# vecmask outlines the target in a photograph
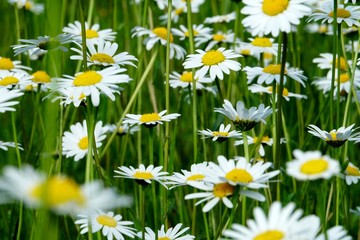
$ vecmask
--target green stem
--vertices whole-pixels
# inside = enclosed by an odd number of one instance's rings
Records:
[[[82,40],[82,44],[83,60],[83,70],[84,72],[87,71],[87,56],[86,51],[87,53],[86,38],[86,32],[85,23],[84,6],[84,0],[79,0],[80,12],[81,31]]]
[[[224,102],[223,94],[222,93],[219,79],[216,77],[215,80],[216,86],[218,90],[221,103],[222,102]]]
[[[88,102],[87,109],[87,119],[86,124],[87,122],[88,146],[88,150],[86,158],[85,179],[86,183],[90,182],[93,178],[93,154],[96,150],[96,149],[93,143],[94,143],[95,139],[94,138],[95,118],[95,111],[94,107],[91,102],[90,97],[87,102]]]
[[[334,90],[335,80],[335,76],[337,53],[337,30],[338,26],[337,21],[337,0],[335,0],[333,1],[334,5],[333,16],[334,16],[333,25],[334,30],[333,31],[333,56],[331,74],[331,85],[329,101],[330,101],[330,116],[329,114],[330,122],[330,128],[331,130],[334,126],[334,122],[333,120],[334,114],[333,116],[334,110],[333,102],[334,98]],[[338,56],[339,60],[340,62],[340,56]]]
[[[249,149],[248,144],[248,140],[247,133],[246,131],[242,131],[243,138],[244,148],[245,157],[247,162],[250,162]]]
[[[94,7],[94,0],[90,0],[90,2],[88,10],[87,22],[89,25],[90,27],[91,25],[91,21],[93,13]]]

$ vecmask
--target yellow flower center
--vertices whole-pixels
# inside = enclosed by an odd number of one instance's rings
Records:
[[[133,177],[139,179],[153,179],[154,177],[152,173],[150,172],[144,172],[138,171],[134,173]]]
[[[192,82],[192,77],[193,79],[192,74],[192,72],[188,72],[186,71],[180,76],[180,80],[183,82],[190,82],[188,83]]]
[[[7,76],[0,80],[0,86],[16,85],[19,81],[19,79],[15,77],[11,76]]]
[[[346,170],[346,174],[352,176],[360,176],[360,173],[359,168],[352,166],[348,165],[350,166],[347,166]]]
[[[88,71],[79,74],[76,76],[73,82],[74,86],[87,86],[94,85],[100,82],[101,82],[102,76],[98,73],[95,71]]]
[[[341,75],[340,73],[340,83],[344,83],[349,81],[350,80],[350,76],[346,73],[342,73]]]
[[[215,65],[224,61],[225,59],[225,57],[222,52],[221,52],[217,50],[211,50],[207,52],[206,52],[202,58],[202,63],[205,65],[210,66]]]
[[[252,45],[260,47],[271,47],[272,45],[272,43],[269,38],[256,37],[252,42]]]
[[[227,38],[222,34],[214,34],[213,36],[213,40],[220,42],[224,40],[225,39]]]
[[[219,137],[226,137],[230,134],[227,132],[221,132],[215,131],[212,133],[215,138],[216,136]]]
[[[96,217],[96,221],[100,224],[104,226],[112,227],[113,228],[117,226],[117,221],[113,218],[107,215],[98,215],[100,216]]]
[[[51,207],[55,207],[62,204],[71,203],[82,204],[86,201],[82,194],[80,186],[73,180],[69,178],[61,176],[50,177],[47,181],[36,186],[32,189],[30,193],[33,198],[41,199],[43,203],[47,206]]]
[[[162,118],[156,113],[147,113],[149,114],[144,114],[140,117],[140,121],[145,123],[147,122],[151,122],[160,120]]]
[[[158,240],[172,240],[168,237],[166,236],[164,237],[159,237]]]
[[[165,40],[167,40],[167,36],[168,32],[166,28],[164,27],[159,27],[155,28],[151,31],[159,37]],[[173,42],[173,36],[171,32],[170,35],[170,42]]]
[[[175,15],[179,15],[183,13],[184,9],[183,8],[179,8],[175,10]]]
[[[284,239],[285,236],[283,232],[278,230],[269,230],[267,231],[262,233],[253,238],[253,240],[280,240]]]
[[[263,68],[263,72],[265,73],[274,74],[272,75],[279,74],[280,74],[281,69],[281,65],[279,64],[271,64]],[[285,69],[284,73],[287,74],[287,70]]]
[[[0,58],[0,69],[3,70],[10,70],[14,68],[14,65],[12,61],[8,58]]]
[[[215,185],[213,189],[213,194],[217,197],[222,198],[233,194],[235,187],[231,185],[228,183],[220,183]]]
[[[340,69],[346,71],[346,65],[347,67],[346,61],[344,57],[340,57]],[[337,57],[336,59],[336,63],[335,61],[336,67],[338,66],[338,61],[339,61]]]
[[[331,135],[331,139],[326,139],[329,140],[333,140],[333,141],[337,140],[337,132],[334,131],[329,133]]]
[[[253,143],[259,143],[264,142],[265,143],[270,141],[270,138],[268,136],[264,136],[260,139],[262,140],[260,142],[258,137],[254,137],[253,139]]]
[[[99,37],[99,35],[97,31],[91,29],[87,29],[89,30],[86,30],[86,38],[88,39],[95,38]]]
[[[32,6],[31,2],[27,1],[26,1],[24,6],[26,10],[31,10],[32,8]]]
[[[253,178],[251,174],[245,170],[243,169],[236,168],[232,170],[225,175],[225,178],[230,181],[237,183],[245,183],[243,184],[249,183],[253,181]]]
[[[50,76],[44,71],[36,71],[36,72],[32,74],[33,78],[32,81],[38,83],[48,83],[52,80],[50,80]]]
[[[205,176],[202,174],[195,174],[190,176],[185,180],[190,181],[198,181],[204,179]]]
[[[264,59],[271,60],[272,60],[273,56],[274,55],[268,52],[264,52],[263,55]]]
[[[352,15],[351,14],[348,10],[342,8],[338,8],[340,9],[337,9],[337,17],[340,18],[348,18]],[[332,11],[327,15],[330,17],[334,17],[334,12]]]
[[[95,53],[97,54],[93,54],[90,58],[91,61],[97,61],[103,63],[115,63],[114,59],[110,55],[102,53]]]
[[[328,162],[324,159],[320,158],[318,159],[312,159],[306,162],[301,166],[300,170],[302,173],[310,175],[314,174],[318,174],[324,172],[328,169]]]
[[[262,5],[262,9],[264,13],[270,16],[275,16],[285,11],[287,8],[289,4],[289,1],[287,0],[264,0]]]
[[[319,33],[326,33],[328,31],[328,27],[325,25],[321,25],[318,30]]]
[[[88,136],[84,137],[81,139],[80,140],[78,144],[78,147],[83,150],[87,150],[88,148],[88,137],[86,137]]]
[[[195,30],[193,30],[193,35],[196,36],[200,33],[199,32]],[[184,33],[186,37],[189,37],[189,31],[187,31]]]
[[[283,91],[282,95],[285,96],[289,96],[289,92],[288,89],[284,87],[283,90]],[[268,87],[268,90],[271,94],[273,91],[273,87],[269,86],[271,87]],[[277,87],[276,88],[277,90]]]
[[[251,55],[251,51],[248,49],[244,49],[240,51],[240,54],[248,56],[249,55]]]

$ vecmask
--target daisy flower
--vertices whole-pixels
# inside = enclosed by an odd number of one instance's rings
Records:
[[[147,167],[140,163],[139,168],[135,168],[131,166],[130,167],[122,166],[117,168],[120,170],[114,170],[115,173],[120,174],[113,177],[126,178],[133,179],[138,183],[145,186],[152,183],[150,182],[152,181],[156,181],[163,185],[165,188],[166,186],[163,180],[165,180],[164,175],[166,175],[169,173],[165,172],[161,172],[161,171],[163,167],[161,166],[154,167],[154,165],[150,165]]]
[[[236,128],[242,131],[247,131],[251,129],[257,125],[257,123],[262,122],[266,125],[265,118],[272,114],[272,110],[269,106],[265,108],[264,104],[260,104],[258,108],[252,106],[250,109],[246,109],[242,101],[238,101],[236,105],[236,111],[229,100],[224,100],[223,108],[215,108],[215,112],[218,112],[228,117],[232,121]]]
[[[124,235],[133,239],[136,235],[135,228],[129,227],[129,225],[133,225],[133,222],[129,221],[122,221],[123,217],[119,214],[115,215],[111,211],[106,213],[101,210],[97,210],[92,212],[88,215],[78,215],[78,220],[75,221],[75,224],[78,224],[81,230],[79,234],[86,234],[89,230],[89,223],[91,224],[91,228],[92,233],[98,232],[98,231],[102,230],[102,235],[108,239],[108,240],[112,240],[114,238],[118,240],[125,240]]]
[[[254,84],[248,87],[248,89],[253,93],[266,93],[272,95],[273,93],[273,88],[272,86],[266,87],[256,84]],[[289,101],[291,96],[292,97],[299,99],[307,99],[307,97],[308,96],[294,93],[288,91],[288,89],[284,87],[282,95],[286,101]],[[277,96],[277,92],[276,90],[276,94]],[[277,99],[276,97],[275,101]]]
[[[5,70],[9,71],[14,72],[26,73],[26,71],[30,71],[32,69],[29,67],[21,65],[21,62],[17,60],[12,60],[9,58],[1,57],[0,55],[0,71]]]
[[[0,149],[5,150],[3,151],[8,151],[9,146],[10,147],[13,148],[16,148],[16,144],[13,142],[6,142],[0,141]],[[20,144],[17,144],[17,146],[19,150],[23,150],[23,149]],[[1,96],[1,92],[0,94]]]
[[[128,75],[123,73],[127,69],[120,68],[109,67],[99,71],[91,70],[84,72],[78,73],[74,76],[64,75],[63,78],[54,78],[56,89],[68,88],[71,87],[75,89],[74,97],[78,99],[81,95],[90,96],[94,106],[98,106],[100,102],[100,93],[102,93],[109,97],[113,101],[115,101],[115,97],[114,93],[120,94],[119,90],[122,89],[116,84],[127,83],[132,80]]]
[[[349,1],[350,0],[344,0],[344,2],[346,5]],[[355,4],[357,0],[352,0],[352,3]]]
[[[37,84],[46,84],[51,82],[51,78],[48,74],[47,72],[40,70],[37,71],[30,75],[32,76],[31,81]]]
[[[273,144],[273,139],[268,137],[269,136],[264,136],[260,139],[257,137],[255,137],[247,136],[248,142],[249,145],[253,144],[257,144],[259,145],[259,149],[258,151],[261,157],[265,156],[265,151],[264,147],[265,145],[270,146],[274,145]],[[235,141],[235,146],[244,144],[244,140],[238,140],[240,141]],[[282,140],[281,138],[281,142],[284,142],[283,138]]]
[[[193,79],[192,72],[186,71],[182,72],[182,74],[175,72],[170,73],[170,78],[169,83],[172,88],[178,88],[176,87],[187,88],[190,86],[191,90],[193,85],[192,81]],[[196,89],[198,90],[206,88],[204,85],[204,84],[211,83],[214,81],[210,78],[208,77],[202,77],[204,78],[196,79],[195,80]]]
[[[187,56],[187,58],[183,64],[184,68],[187,69],[202,67],[195,72],[195,78],[203,78],[209,71],[210,75],[210,78],[214,80],[217,76],[222,81],[224,77],[224,73],[228,75],[230,74],[230,70],[239,71],[241,67],[240,63],[232,59],[237,58],[242,56],[236,53],[232,50],[226,50],[222,47],[216,50],[204,51],[200,49],[196,50],[197,54],[191,54]]]
[[[159,42],[161,45],[166,46],[167,44],[167,36],[168,32],[167,28],[163,27],[157,27],[152,29],[148,29],[138,26],[132,29],[133,34],[132,37],[137,36],[139,37],[144,35],[148,35],[148,37],[144,39],[144,45],[145,45],[147,50],[148,50],[152,49],[155,44]],[[181,47],[181,46],[174,43],[173,44],[174,40],[173,35],[170,31],[170,58],[183,59],[186,53],[185,49]]]
[[[14,56],[27,52],[32,49],[33,53],[33,54],[37,54],[42,50],[48,50],[46,51],[59,49],[63,51],[67,51],[68,49],[64,46],[62,45],[72,42],[73,38],[72,35],[68,34],[60,34],[55,37],[45,36],[40,36],[36,39],[19,39],[20,44],[11,46],[13,49],[15,54]]]
[[[97,43],[91,41],[87,41],[87,50],[88,48],[87,57],[87,62],[88,66],[94,65],[107,66],[111,66],[119,68],[123,65],[130,65],[136,67],[136,65],[131,61],[137,61],[137,58],[131,55],[126,52],[121,52],[123,53],[116,54],[118,47],[118,43],[112,43],[108,41],[99,40]],[[70,59],[74,60],[78,60],[83,61],[83,52],[81,43],[76,43],[79,48],[70,48],[74,51],[79,54],[70,56]]]
[[[268,84],[272,84],[275,80],[278,83],[280,83],[281,70],[281,65],[279,64],[271,64],[263,68],[261,67],[252,67],[246,66],[243,70],[246,72],[247,76],[248,84],[252,83],[257,77],[257,83],[260,84],[264,83]],[[289,67],[285,67],[284,74],[284,83],[286,83],[286,78],[290,78],[298,82],[304,86],[305,88],[305,84],[304,81],[307,80],[307,77],[303,75],[303,71],[298,69]]]
[[[251,43],[241,43],[243,44],[251,51],[253,51],[259,53],[266,53],[264,52],[270,53],[276,56],[277,54],[278,48],[278,44],[276,43],[274,43],[274,39],[272,38],[260,37],[256,37],[254,38],[249,38],[250,42]]]
[[[78,161],[84,157],[88,152],[88,139],[87,124],[85,119],[82,124],[79,122],[75,124],[70,126],[70,131],[65,131],[62,140],[62,146],[63,154],[68,158],[73,156],[75,161]],[[94,137],[96,145],[96,149],[102,146],[102,142],[106,137],[105,133],[107,129],[102,126],[102,122],[100,121],[96,123],[94,131]]]
[[[111,133],[115,132],[120,136],[122,136],[128,134],[132,135],[136,132],[140,130],[140,127],[138,126],[130,126],[129,124],[125,124],[123,123],[118,127],[117,128],[116,124],[108,124],[104,126],[107,128],[107,132]]]
[[[24,8],[24,9],[34,13],[36,14],[40,14],[44,12],[44,4],[40,3],[35,3],[34,1],[30,0],[9,0],[7,1],[11,4],[17,4],[18,9]]]
[[[311,8],[306,5],[307,0],[243,0],[244,6],[241,11],[242,14],[247,15],[242,21],[243,25],[248,28],[253,36],[261,36],[270,34],[274,37],[278,37],[279,32],[283,32],[290,33],[292,25],[299,25],[301,18],[311,13]]]
[[[311,33],[326,34],[330,35],[331,34],[333,33],[333,26],[330,24],[326,24],[310,23],[305,26],[305,30]]]
[[[205,18],[204,23],[210,24],[217,23],[228,23],[236,19],[236,14],[235,12],[231,12],[231,13],[223,15],[219,15],[211,17],[209,17]]]
[[[170,176],[166,177],[167,182],[165,183],[168,185],[173,185],[170,189],[174,188],[179,186],[190,185],[189,183],[193,182],[197,182],[201,181],[205,178],[205,174],[204,173],[209,166],[208,167],[208,162],[205,162],[201,163],[195,163],[190,166],[190,171],[181,169],[181,173],[177,172],[174,172],[172,176]]]
[[[338,161],[333,159],[326,155],[323,156],[320,151],[313,151],[303,152],[297,149],[293,151],[295,159],[291,161],[286,163],[286,170],[287,174],[293,177],[298,180],[304,181],[309,180],[314,180],[322,178],[323,179],[328,179],[335,175],[339,174],[340,170],[340,166]]]
[[[89,41],[96,43],[100,40],[107,41],[114,41],[115,39],[116,32],[112,31],[112,29],[108,29],[100,30],[100,26],[99,24],[95,24],[90,27],[88,23],[86,22],[85,21],[86,40]],[[62,31],[71,35],[72,36],[74,41],[80,42],[82,41],[82,37],[81,24],[79,21],[75,21],[74,23],[70,23],[68,26],[64,27]]]
[[[316,63],[319,68],[322,69],[332,69],[333,61],[333,54],[331,53],[322,53],[321,52],[320,57],[316,58],[313,59],[313,63]],[[340,62],[340,69],[346,72],[348,64],[350,67],[352,63],[350,59],[347,63],[345,59],[345,58],[341,56],[340,58],[340,61],[339,58],[337,54],[336,59],[336,64],[335,62],[336,69],[338,66],[338,62],[339,60]]]
[[[15,101],[13,100],[25,94],[18,89],[9,90],[6,88],[1,88],[0,86],[0,113],[3,113],[9,111],[15,111],[17,110],[13,107],[19,103],[19,101]]]
[[[252,219],[247,220],[247,227],[237,224],[232,224],[231,229],[223,230],[223,235],[232,239],[240,240],[259,239],[314,239],[320,226],[320,221],[318,217],[314,215],[309,215],[302,218],[303,212],[300,208],[295,210],[295,203],[290,203],[283,207],[282,207],[280,202],[273,202],[271,205],[267,216],[263,209],[256,207],[253,212],[254,216],[254,220]]]
[[[326,233],[321,233],[320,235],[315,238],[315,240],[352,240],[352,237],[348,235],[347,236],[347,231],[345,230],[343,226],[336,226],[327,230]],[[326,234],[326,237],[325,235]]]
[[[129,206],[132,200],[128,197],[120,196],[111,188],[105,188],[101,182],[97,181],[87,183],[80,185],[71,178],[61,175],[46,177],[46,174],[38,172],[30,166],[25,166],[19,169],[12,166],[8,166],[3,169],[3,174],[0,178],[0,190],[3,192],[0,198],[0,202],[5,203],[15,200],[22,201],[27,207],[34,208],[46,207],[59,214],[71,214],[69,215],[89,213],[94,210],[100,208],[106,210],[113,208]]]
[[[149,127],[154,127],[158,124],[162,124],[164,121],[168,122],[179,117],[182,114],[174,113],[165,115],[166,111],[168,110],[164,110],[159,113],[136,114],[126,114],[126,117],[123,122],[124,124],[127,123],[131,125],[131,126],[136,124],[140,125],[144,124],[144,126]]]
[[[203,136],[203,138],[212,138],[212,141],[216,141],[221,142],[228,140],[230,138],[239,138],[241,137],[241,133],[240,133],[235,130],[229,132],[231,126],[229,123],[225,128],[225,124],[221,124],[218,131],[211,131],[210,129],[204,130],[200,130],[199,129],[198,134]]]
[[[157,236],[154,231],[148,227],[145,227],[146,232],[140,232],[136,235],[140,238],[142,238],[143,233],[145,237],[145,240],[157,240],[155,239],[162,240],[160,239],[167,240],[191,240],[195,239],[195,237],[189,234],[183,234],[190,229],[188,227],[181,229],[182,225],[181,222],[174,227],[169,228],[165,232],[165,227],[166,226],[162,225],[160,230],[157,231]]]
[[[352,126],[346,127],[343,126],[338,129],[334,129],[329,132],[322,130],[318,127],[315,125],[310,124],[308,128],[309,130],[308,132],[313,135],[321,139],[326,141],[326,143],[333,147],[339,147],[343,145],[347,140],[352,141],[356,142],[354,143],[360,142],[360,132],[355,132],[358,128],[353,129],[353,128],[355,124],[350,125]]]
[[[54,92],[52,92],[47,96],[44,98],[52,98],[53,96],[52,102],[54,102],[58,100],[60,100],[60,104],[66,106],[72,104],[76,107],[79,107],[82,103],[86,102],[86,97],[87,96],[82,93],[78,94],[75,88],[70,87],[66,88],[57,89],[57,85],[55,84],[51,84],[47,86]],[[60,95],[53,97],[55,93]]]
[[[359,26],[360,26],[360,7],[358,6],[346,6],[346,7],[342,4],[338,4],[337,15],[337,23],[339,24],[343,22],[344,22],[350,27],[354,25]],[[308,21],[321,21],[321,23],[332,23],[334,19],[334,9],[333,2],[331,1],[325,1],[319,9],[317,9],[314,13],[310,15]]]
[[[358,216],[360,216],[360,206],[358,206],[358,208],[357,206],[355,210],[351,209],[350,208],[350,212]]]
[[[360,178],[360,172],[359,168],[350,162],[349,161],[347,168],[345,170],[343,177],[344,177],[347,184],[347,185],[356,184],[357,184]]]
[[[211,33],[212,29],[208,27],[204,27],[204,25],[203,24],[197,25],[194,24],[192,28],[194,37],[195,37],[195,42],[197,41],[197,37],[198,38]],[[189,37],[189,31],[187,27],[183,25],[180,25],[179,27],[180,29],[173,28],[172,31],[175,36],[179,36],[179,40],[183,40]]]
[[[155,1],[157,4],[160,10],[166,9],[164,8],[168,6],[168,1],[166,0],[155,0]]]
[[[211,49],[216,45],[218,45],[218,46],[223,43],[227,43],[232,44],[234,41],[234,33],[230,30],[225,33],[221,31],[219,31],[213,34],[209,34],[201,36],[196,37],[195,40],[195,46],[198,47],[202,44],[208,42],[207,47],[206,45],[205,51],[209,51]]]
[[[34,77],[25,72],[11,72],[6,70],[4,71],[0,71],[0,88],[6,88],[10,89],[14,87],[14,86],[22,88],[23,87],[32,83],[31,79]]]

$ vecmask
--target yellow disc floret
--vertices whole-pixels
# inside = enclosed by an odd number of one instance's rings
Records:
[[[246,184],[251,182],[253,181],[253,177],[252,176],[249,172],[244,169],[242,169],[236,168],[228,172],[225,176],[226,179],[233,182],[238,183]]]
[[[164,27],[159,27],[155,28],[151,31],[159,37],[165,40],[167,40],[167,36],[168,32],[166,28]],[[173,36],[171,32],[170,34],[170,38],[169,36],[170,42],[173,42]]]
[[[74,86],[89,86],[94,85],[102,81],[102,76],[98,73],[95,71],[88,71],[79,74],[76,76],[73,82]]]
[[[156,113],[149,113],[147,114],[143,114],[140,118],[139,120],[142,122],[146,123],[149,122],[155,122],[161,119],[161,117]]]
[[[104,226],[112,227],[113,228],[117,226],[117,221],[113,218],[107,215],[98,215],[100,216],[96,217],[96,221],[100,224]]]
[[[222,52],[221,52],[217,50],[211,50],[207,52],[206,52],[202,58],[202,63],[205,65],[210,66],[215,65],[224,61],[225,61],[225,57]]]
[[[289,2],[288,0],[264,0],[262,5],[262,9],[264,13],[270,16],[275,16],[283,12],[288,8]]]
[[[253,238],[253,240],[280,240],[284,239],[285,236],[283,232],[278,230],[267,230],[267,231],[260,234]]]
[[[38,83],[49,83],[51,80],[49,75],[44,71],[37,71],[31,75],[33,76],[32,81]]]
[[[317,159],[312,159],[307,161],[301,166],[300,170],[302,173],[310,175],[317,174],[324,172],[329,168],[328,163],[325,159],[321,158]]]

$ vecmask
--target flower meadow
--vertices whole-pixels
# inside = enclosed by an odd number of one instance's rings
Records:
[[[360,239],[360,3],[356,0],[109,0],[2,0],[0,6],[3,27],[0,42],[0,116],[2,124],[0,131],[0,239],[83,239],[210,240],[225,239],[248,240],[347,240]]]

